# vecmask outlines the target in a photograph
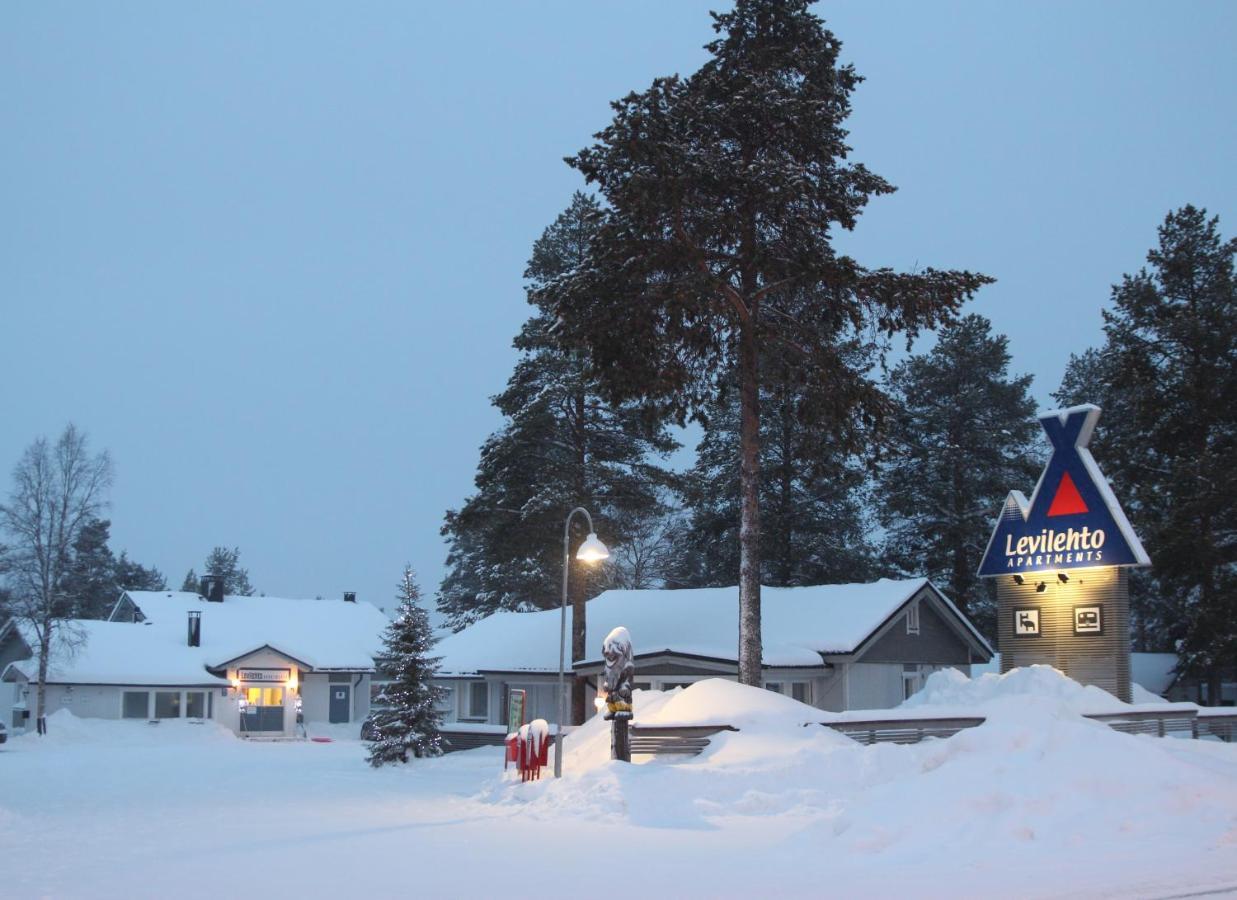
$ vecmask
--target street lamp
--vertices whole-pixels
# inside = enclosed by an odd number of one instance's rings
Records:
[[[610,554],[604,543],[597,538],[591,517],[587,510],[582,507],[577,507],[568,514],[564,528],[564,557],[560,619],[560,654],[558,678],[558,711],[555,740],[554,777],[559,778],[562,772],[562,730],[565,713],[565,661],[566,617],[570,555],[569,550],[570,525],[575,513],[582,513],[587,520],[588,535],[577,551],[576,558],[585,562],[594,563],[607,559]]]

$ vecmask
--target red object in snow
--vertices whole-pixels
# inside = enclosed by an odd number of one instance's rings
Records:
[[[314,742],[325,743],[333,742],[333,739],[326,737],[311,737],[310,740]]]
[[[509,762],[515,762],[522,781],[536,780],[540,778],[541,768],[548,764],[548,753],[550,745],[548,723],[539,719],[529,724],[521,726],[519,730],[507,736],[505,740],[505,752],[504,771]]]

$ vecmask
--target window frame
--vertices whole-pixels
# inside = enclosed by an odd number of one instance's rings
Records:
[[[462,707],[460,719],[485,722],[489,720],[489,682],[483,681],[468,681],[468,691],[461,692],[460,698]],[[483,707],[479,713],[473,704],[477,696],[477,688],[481,688],[481,695],[485,698]]]
[[[917,601],[910,604],[907,609],[906,616],[906,631],[908,635],[919,635],[921,629],[919,602]]]
[[[151,718],[151,690],[121,690],[121,718],[127,720],[142,720],[149,721]],[[133,716],[127,715],[126,704],[126,698],[130,695],[144,695],[145,699],[145,712],[140,716]]]
[[[178,690],[174,691],[164,691],[156,690],[152,692],[154,696],[153,707],[153,718],[156,720],[182,718],[184,717],[183,691]],[[161,715],[159,703],[161,697],[169,697],[173,698],[174,715]]]

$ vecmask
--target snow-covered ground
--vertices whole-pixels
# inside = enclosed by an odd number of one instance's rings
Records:
[[[607,724],[595,719],[572,734],[565,757],[565,778],[523,785],[502,773],[501,749],[483,749],[372,771],[360,742],[246,743],[209,724],[86,721],[58,712],[48,737],[21,736],[0,748],[0,895],[7,897],[197,897],[254,894],[275,897],[534,897],[632,893],[655,897],[940,896],[1164,897],[1237,888],[1237,744],[1122,735],[1077,714],[1102,698],[1045,668],[976,680],[939,672],[913,701],[918,713],[965,708],[988,718],[981,727],[917,745],[863,747],[827,728],[801,724],[821,714],[779,695],[715,680],[668,694],[636,693],[637,719],[648,724],[730,722],[742,730],[718,735],[700,758],[610,763]]]

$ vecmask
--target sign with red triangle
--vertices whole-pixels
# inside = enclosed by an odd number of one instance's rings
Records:
[[[1011,491],[998,518],[978,572],[983,576],[1106,566],[1148,566],[1151,562],[1087,447],[1101,410],[1089,404],[1042,415],[1039,419],[1054,449],[1029,502],[1021,492]]]

